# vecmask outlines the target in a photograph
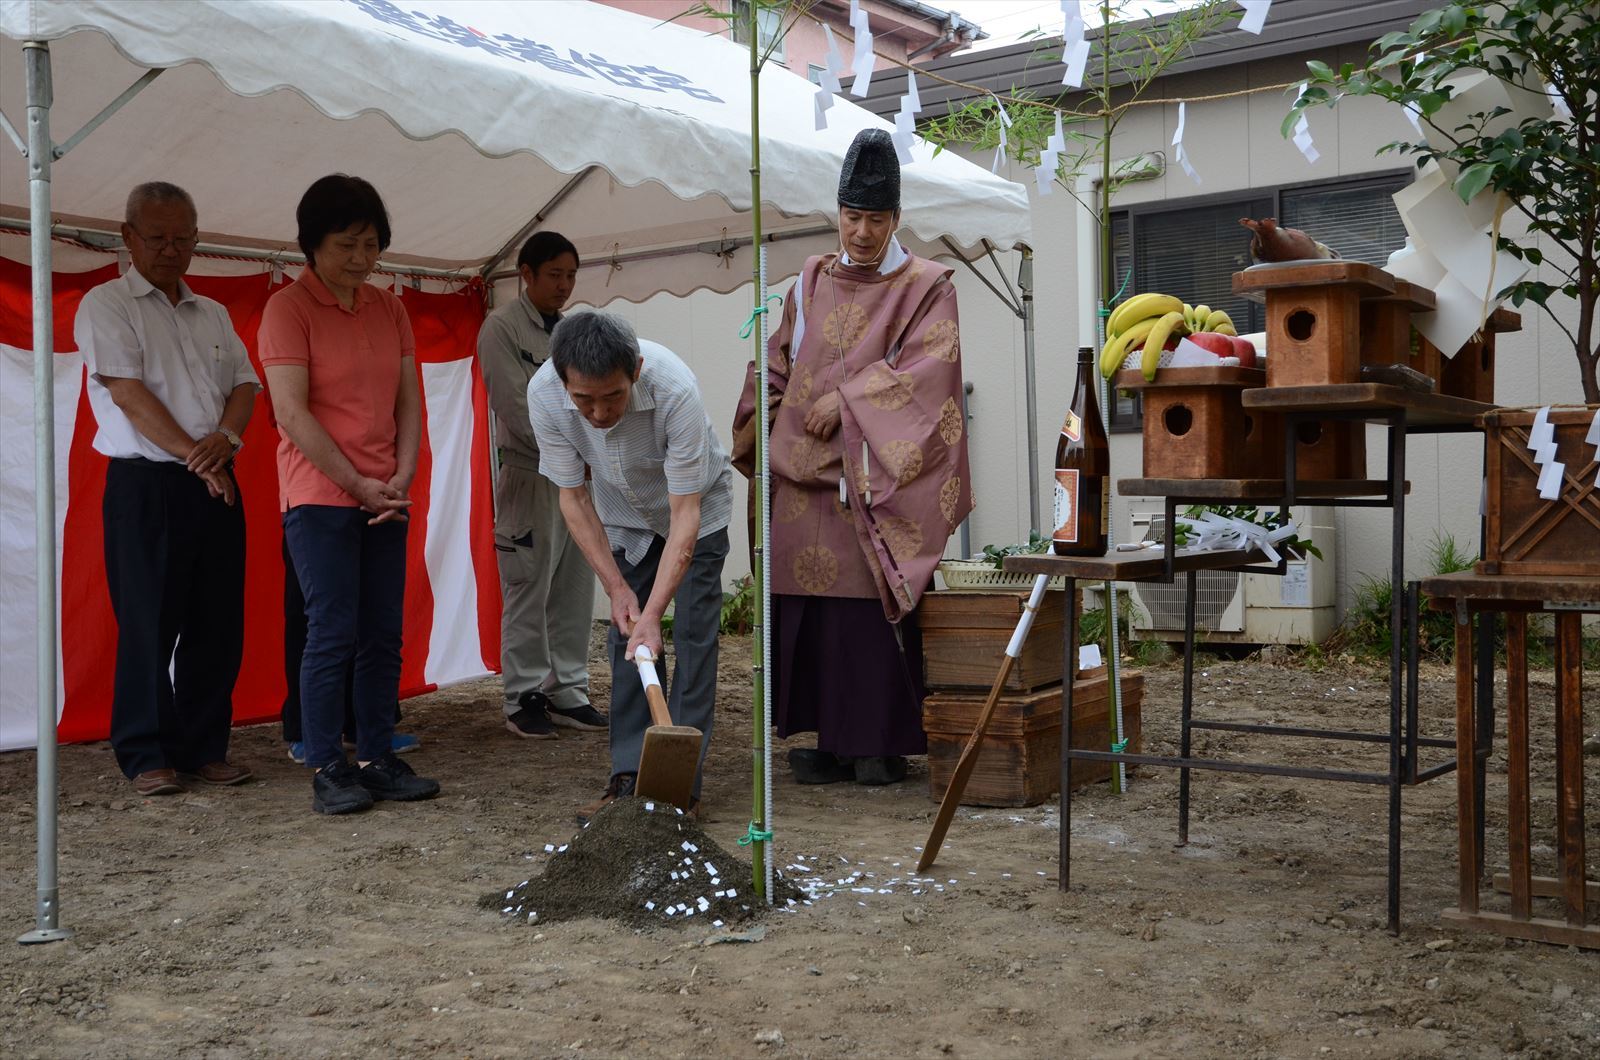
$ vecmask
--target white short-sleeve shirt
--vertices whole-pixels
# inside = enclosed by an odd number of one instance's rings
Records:
[[[641,339],[642,372],[632,387],[624,416],[607,431],[588,424],[568,395],[551,359],[537,370],[527,388],[529,416],[540,450],[540,472],[558,487],[575,488],[584,485],[586,468],[591,474],[594,505],[613,550],[622,550],[630,563],[638,563],[656,536],[666,537],[670,527],[670,496],[700,494],[700,538],[727,528],[732,515],[731,464],[706,411],[697,380],[686,364],[665,346]]]
[[[261,385],[224,306],[214,300],[197,295],[180,281],[180,300],[176,306],[134,268],[124,276],[95,287],[84,296],[75,317],[74,334],[89,371],[88,393],[98,426],[94,449],[112,458],[143,457],[153,461],[180,462],[176,457],[142,435],[117,407],[101,378],[139,378],[189,435],[198,438],[216,430],[228,397],[239,384]]]

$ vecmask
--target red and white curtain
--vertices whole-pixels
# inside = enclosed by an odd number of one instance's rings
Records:
[[[401,695],[408,696],[499,670],[499,591],[493,547],[489,423],[486,395],[473,351],[484,308],[481,289],[475,285],[451,294],[405,290],[402,297],[415,331],[424,408],[423,433],[409,537]],[[117,276],[115,264],[88,273],[55,274],[55,408],[58,622],[58,736],[63,742],[103,739],[108,735],[116,632],[104,575],[101,503],[107,460],[91,448],[97,427],[87,399],[85,367],[73,341],[73,319],[84,292]],[[32,747],[36,740],[36,617],[31,270],[26,266],[0,258],[0,750]],[[266,392],[261,393],[236,466],[248,526],[244,659],[233,697],[236,725],[277,718],[284,695],[281,534],[274,452],[278,440]],[[255,361],[256,333],[266,299],[277,289],[266,275],[193,277],[193,290],[223,303]]]

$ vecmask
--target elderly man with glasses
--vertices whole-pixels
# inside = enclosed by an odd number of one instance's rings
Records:
[[[132,189],[121,233],[131,257],[131,271],[86,293],[75,318],[75,337],[89,370],[88,393],[98,426],[94,448],[110,458],[103,503],[106,574],[118,631],[110,739],[119,765],[141,796],[169,795],[183,790],[180,774],[214,785],[235,785],[251,779],[250,771],[227,761],[233,690],[242,656],[245,525],[232,466],[260,386],[246,351],[222,305],[193,293],[183,280],[197,243],[197,212],[189,194],[173,184],[153,182]]]

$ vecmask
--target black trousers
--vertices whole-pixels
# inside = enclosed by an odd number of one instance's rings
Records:
[[[161,767],[192,771],[226,757],[232,713],[231,696],[242,658],[245,554],[245,525],[241,503],[231,506],[211,496],[204,482],[181,464],[134,459],[111,460],[103,500],[104,544],[108,585],[118,629],[110,739],[119,765],[127,777]]]

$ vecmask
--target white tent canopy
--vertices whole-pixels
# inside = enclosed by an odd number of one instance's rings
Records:
[[[352,171],[374,181],[395,221],[390,264],[488,275],[534,228],[559,229],[577,244],[599,300],[738,288],[752,275],[748,57],[728,40],[574,0],[510,3],[493,0],[357,0],[0,0],[0,112],[15,152],[0,143],[0,253],[27,230],[34,276],[34,456],[36,484],[55,482],[51,233],[71,229],[115,233],[130,186],[154,178],[182,183],[196,198],[206,245],[264,252],[293,251],[294,207],[306,185],[330,171]],[[888,125],[860,108],[837,100],[826,130],[813,131],[814,86],[771,63],[761,82],[762,217],[769,248],[767,277],[793,275],[807,254],[832,247],[837,174],[845,149],[858,129]],[[1029,206],[1022,188],[918,141],[903,175],[903,239],[915,252],[969,256],[1027,243]],[[60,925],[56,872],[56,497],[41,487],[36,490],[39,865],[36,927],[19,941],[45,943],[71,934]]]
[[[374,180],[391,210],[396,236],[389,261],[473,272],[501,259],[530,221],[573,238],[601,300],[736,289],[750,277],[748,54],[725,38],[576,0],[511,3],[486,0],[188,0],[179,4],[104,0],[0,1],[0,107],[19,126],[25,102],[21,40],[50,40],[56,88],[51,124],[63,140],[149,69],[166,70],[57,165],[52,178],[56,221],[115,232],[128,187],[145,179],[173,179],[195,194],[207,243],[293,251],[293,207],[309,182],[331,171],[351,171]],[[805,256],[831,246],[837,175],[844,150],[858,129],[888,124],[844,100],[836,101],[826,130],[813,131],[813,85],[775,63],[762,73],[762,210],[771,279],[796,273]],[[903,239],[917,253],[949,255],[949,243],[974,257],[986,243],[1008,249],[1029,239],[1027,196],[1021,187],[919,141],[903,177]],[[0,215],[16,224],[25,219],[26,161],[9,149],[0,158]]]

